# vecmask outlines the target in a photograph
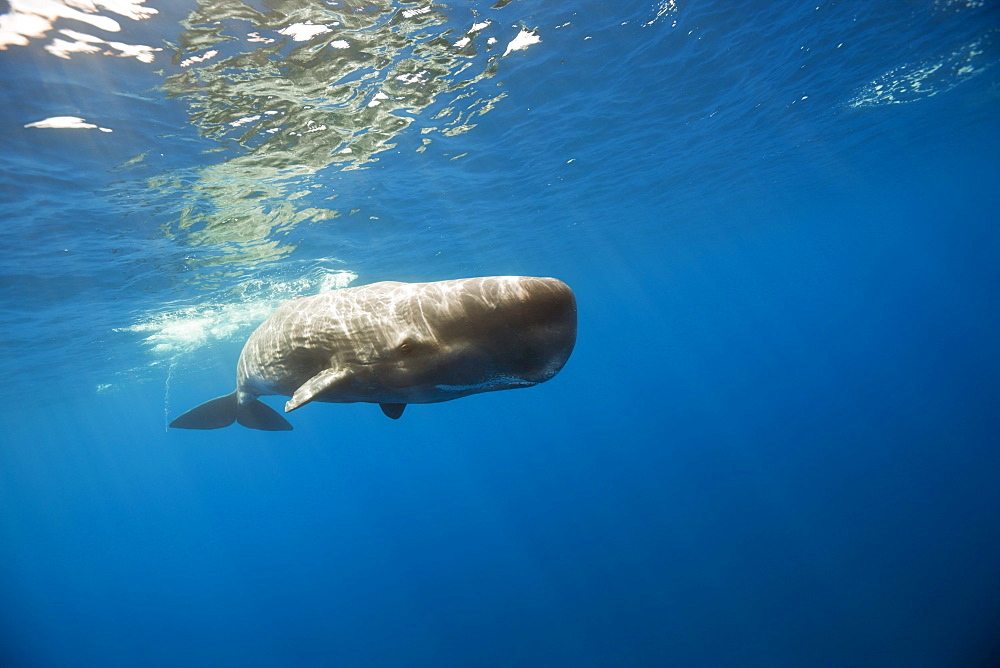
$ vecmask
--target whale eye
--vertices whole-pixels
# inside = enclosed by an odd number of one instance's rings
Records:
[[[416,356],[430,354],[439,347],[435,341],[423,338],[419,338],[412,336],[407,336],[403,341],[398,344],[396,348],[397,354],[401,356]]]
[[[415,336],[406,336],[396,347],[396,353],[401,356],[421,356],[431,353],[439,347],[434,340],[425,338],[419,338]]]

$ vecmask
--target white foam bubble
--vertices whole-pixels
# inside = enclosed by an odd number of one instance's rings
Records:
[[[56,21],[67,20],[77,21],[106,32],[120,32],[121,26],[115,19],[99,14],[98,9],[105,9],[133,20],[146,19],[158,13],[156,9],[142,6],[146,0],[95,0],[88,2],[81,0],[9,0],[9,10],[0,15],[0,51],[12,46],[26,46],[31,40],[43,38],[51,29]],[[163,49],[142,45],[125,44],[121,42],[107,41],[102,38],[64,28],[60,32],[64,37],[55,38],[43,48],[54,56],[67,59],[75,53],[111,55],[121,57],[134,57],[142,62],[153,62],[154,53]]]
[[[532,45],[541,41],[540,36],[536,33],[522,27],[518,34],[507,46],[503,56],[506,56],[516,50],[523,50]]]
[[[180,63],[180,67],[187,67],[194,64],[208,60],[219,54],[218,50],[212,49],[199,56],[192,56],[184,60]]]
[[[374,107],[380,105],[381,101],[389,99],[388,95],[380,91],[381,92],[376,93],[373,99],[368,103],[367,107]]]
[[[987,45],[996,38],[998,31],[994,30],[980,38],[944,56],[930,59],[914,64],[904,64],[880,76],[864,87],[846,104],[850,107],[864,107],[906,103],[928,98],[951,89],[968,79],[981,73],[991,64],[987,55]]]
[[[230,126],[234,127],[238,127],[259,120],[261,117],[260,113],[255,115],[249,116],[238,119],[229,123]]]
[[[667,15],[676,14],[677,10],[676,0],[660,0],[657,5],[655,17],[642,24],[643,27],[647,27],[651,26],[664,16]],[[676,20],[672,24],[674,28],[677,24]]]
[[[98,129],[103,132],[109,133],[114,131],[112,129],[101,127],[95,124],[90,123],[79,117],[69,116],[59,116],[44,119],[40,121],[32,122],[24,125],[25,128],[54,129]]]
[[[321,293],[346,287],[352,282],[357,279],[357,275],[352,272],[337,272],[326,274],[320,278],[317,293]]]
[[[232,342],[245,339],[253,329],[269,316],[282,301],[292,298],[325,292],[346,287],[357,278],[357,274],[347,271],[321,271],[291,280],[277,282],[262,278],[248,280],[228,294],[202,304],[147,314],[130,326],[119,328],[115,331],[143,334],[146,346],[157,357],[169,357],[192,352],[204,346],[220,342]]]
[[[934,4],[934,8],[938,10],[951,9],[959,10],[962,9],[977,9],[983,7],[985,3],[985,0],[935,0]]]
[[[396,80],[400,81],[405,84],[425,83],[427,80],[427,76],[428,72],[424,69],[419,72],[413,73],[406,73],[396,76]]]
[[[325,25],[319,24],[313,24],[309,22],[294,23],[277,31],[280,34],[290,36],[295,41],[306,41],[321,34],[328,33],[333,31]]]

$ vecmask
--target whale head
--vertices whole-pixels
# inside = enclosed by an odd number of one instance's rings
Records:
[[[400,388],[399,401],[411,394],[410,402],[441,401],[480,392],[531,386],[553,378],[568,360],[576,342],[577,316],[575,296],[566,284],[554,278],[518,277],[503,276],[440,282],[399,296],[396,322],[401,323],[388,352],[371,371],[378,376],[379,383],[390,388]]]

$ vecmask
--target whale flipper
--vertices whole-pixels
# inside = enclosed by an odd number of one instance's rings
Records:
[[[402,415],[406,405],[405,403],[381,403],[380,407],[386,416],[392,419],[397,419]]]
[[[236,422],[238,404],[236,391],[228,394],[203,403],[177,417],[168,425],[172,428],[210,430],[226,427]]]
[[[291,398],[285,405],[284,409],[286,413],[291,411],[311,401],[318,395],[331,390],[337,383],[348,377],[347,371],[334,368],[328,368],[316,374],[296,389]]]
[[[237,421],[245,427],[261,430],[274,431],[292,430],[292,426],[276,411],[258,400],[253,400],[242,406],[238,405],[237,392],[219,397],[203,403],[179,416],[168,425],[172,428],[209,430],[227,427]]]

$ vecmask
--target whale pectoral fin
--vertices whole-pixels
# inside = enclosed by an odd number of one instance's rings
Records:
[[[329,390],[333,389],[336,384],[346,378],[348,374],[347,371],[330,368],[318,373],[296,389],[290,400],[286,403],[284,409],[286,413],[296,409],[311,401],[317,396]]]
[[[259,400],[254,400],[238,408],[236,419],[242,426],[254,429],[269,431],[287,431],[293,429],[292,425],[276,411]]]
[[[169,425],[173,428],[206,430],[222,428],[231,425],[236,420],[238,407],[236,391],[232,393],[203,403],[175,418]]]
[[[381,403],[380,407],[386,416],[392,419],[397,419],[402,415],[406,405],[405,403]]]

